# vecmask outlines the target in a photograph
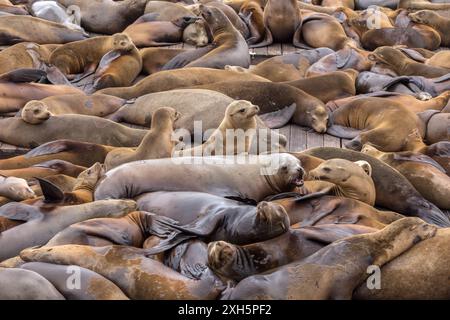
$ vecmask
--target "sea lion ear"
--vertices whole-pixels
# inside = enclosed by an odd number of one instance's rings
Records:
[[[369,60],[374,62],[378,60],[376,55],[372,53],[368,55],[368,58]]]
[[[38,181],[42,191],[45,201],[46,202],[56,202],[63,201],[64,199],[64,192],[57,186],[51,182],[45,179],[36,177],[34,178]]]
[[[372,168],[370,164],[366,161],[361,160],[359,161],[354,162],[361,167],[366,173],[370,178],[372,174]]]

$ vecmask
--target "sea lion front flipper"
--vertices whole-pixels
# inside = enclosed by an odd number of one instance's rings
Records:
[[[396,153],[394,153],[393,159],[396,160],[407,161],[411,161],[418,162],[434,166],[436,168],[442,172],[446,174],[446,170],[438,163],[430,157],[426,155],[417,153],[418,154],[413,154],[406,156]]]
[[[338,69],[341,69],[345,67],[345,66],[349,61],[353,53],[353,49],[349,48],[345,48],[340,50],[335,53],[336,61],[336,65]]]
[[[49,66],[45,65],[45,71],[49,82],[56,85],[66,85],[71,86],[70,82],[64,74],[55,66]]]
[[[397,48],[409,57],[414,60],[422,63],[426,62],[427,59],[422,55],[418,52],[412,49],[408,48]]]
[[[340,138],[347,139],[353,139],[360,135],[361,131],[350,127],[346,127],[339,125],[331,125],[327,130],[327,134],[329,134]]]
[[[12,202],[4,205],[0,208],[0,216],[11,220],[24,221],[29,221],[35,219],[41,218],[43,215],[37,207],[17,202]]]
[[[276,111],[259,115],[259,117],[270,129],[274,129],[283,127],[284,126],[290,121],[296,110],[296,104],[294,103],[289,106]]]
[[[64,192],[57,186],[51,182],[45,179],[36,177],[34,178],[38,181],[45,199],[45,202],[59,202],[64,200]]]
[[[97,69],[96,73],[107,66],[113,61],[120,57],[122,54],[120,50],[112,50],[108,52],[101,58],[101,59],[97,68]]]
[[[35,148],[24,155],[24,158],[29,158],[46,155],[54,154],[65,151],[70,151],[74,150],[74,149],[76,142],[68,140],[55,140],[57,141],[52,141],[41,145]]]
[[[213,45],[209,45],[204,47],[193,50],[186,51],[179,54],[174,57],[165,64],[162,68],[162,70],[170,70],[175,69],[182,68],[188,64],[203,56],[215,48],[215,46]]]
[[[34,82],[39,80],[44,77],[46,77],[46,72],[42,70],[38,69],[34,69],[22,68],[21,69],[17,69],[0,75],[0,83],[3,82],[13,82],[17,83],[26,82]]]

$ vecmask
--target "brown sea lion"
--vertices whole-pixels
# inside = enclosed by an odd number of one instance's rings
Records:
[[[208,157],[177,157],[169,159],[159,159],[147,160],[125,164],[106,173],[105,177],[98,184],[95,191],[95,199],[120,198],[132,198],[144,193],[154,191],[193,191],[206,192],[220,196],[240,198],[258,202],[270,195],[281,192],[290,191],[296,186],[302,186],[304,172],[298,159],[288,154],[273,154],[269,155],[250,156]],[[147,176],[153,176],[151,180],[147,180]],[[253,181],[250,186],[247,181]]]
[[[412,185],[407,179],[396,170],[377,159],[368,155],[350,150],[330,147],[320,147],[306,150],[303,153],[324,159],[325,160],[337,158],[346,159],[350,161],[356,161],[363,160],[368,162],[372,168],[372,176],[376,190],[376,206],[383,207],[408,216],[416,216],[421,218],[425,221],[441,226],[446,227],[450,226],[450,220],[434,205],[425,199]]]
[[[68,300],[129,300],[128,298],[114,283],[100,275],[88,269],[82,268],[78,266],[66,266],[54,264],[34,262],[26,263],[21,266],[21,269],[33,271],[39,274],[52,283],[59,292]],[[69,278],[75,274],[79,275],[80,282],[78,288],[73,282],[72,284],[73,288],[68,285],[70,283],[71,278]]]
[[[243,280],[234,288],[225,293],[224,298],[231,299],[351,299],[353,290],[363,282],[369,276],[366,272],[370,265],[381,267],[411,248],[420,241],[432,238],[436,233],[437,227],[426,224],[419,218],[403,218],[376,232],[372,233],[354,236],[336,241],[303,260],[286,265],[269,274],[252,276]],[[215,249],[211,245],[211,250]]]
[[[124,246],[91,247],[78,245],[65,245],[53,247],[45,247],[38,249],[30,249],[22,251],[21,258],[28,262],[43,262],[67,265],[76,265],[94,271],[111,281],[122,290],[125,295],[132,299],[196,299],[201,300],[216,299],[223,288],[222,284],[211,273],[206,275],[200,280],[193,280],[183,276],[159,262],[145,256],[143,249]]]
[[[422,149],[421,152],[430,157],[438,163],[444,168],[447,173],[448,176],[450,176],[450,142],[442,141],[444,142],[439,142],[426,147],[423,151]]]
[[[356,288],[353,295],[353,299],[376,299],[380,300],[399,299],[420,299],[424,300],[433,299],[444,299],[448,300],[450,296],[449,286],[445,285],[448,281],[450,275],[447,267],[450,259],[448,250],[441,249],[447,247],[450,240],[450,228],[438,229],[434,237],[421,242],[400,256],[383,266],[380,275],[382,282],[380,290],[370,290],[365,283]]]
[[[3,290],[0,291],[0,299],[9,300],[65,300],[64,296],[47,280],[42,276],[32,271],[13,268],[0,268],[0,282],[2,285]]]
[[[241,246],[221,241],[213,242],[208,245],[208,266],[217,274],[227,279],[230,279],[238,282],[247,277],[274,269],[290,263],[304,259],[313,254],[334,241],[355,235],[373,232],[377,231],[377,229],[356,225],[347,225],[343,224],[337,225],[329,224],[320,226],[297,228],[292,229],[280,236],[261,242]]]
[[[226,81],[231,81],[240,80],[244,81],[248,80],[253,81],[268,81],[267,79],[251,74],[244,74],[240,72],[207,68],[182,68],[184,69],[170,70],[158,72],[147,77],[130,87],[114,88],[109,88],[98,91],[98,93],[102,93],[120,97],[125,99],[129,99],[141,96],[150,93],[170,90],[184,88],[197,85]]]
[[[156,13],[155,20],[160,21],[169,21],[173,19],[181,18],[185,16],[192,15],[192,11],[187,8],[181,3],[176,3],[165,1],[152,1],[147,3],[145,7],[144,14],[152,13]]]
[[[23,16],[9,15],[0,17],[0,29],[2,32],[0,39],[0,45],[10,45],[22,42],[34,42],[40,44],[61,44],[85,39],[87,38],[86,34],[80,31],[70,29],[61,24],[29,16]],[[33,30],[31,33],[29,29]]]
[[[174,57],[179,54],[186,51],[185,49],[181,49],[165,48],[153,47],[155,48],[144,48],[139,51],[141,55],[143,63],[143,72],[149,75],[157,72],[162,70],[163,66]]]
[[[277,116],[273,122],[271,118],[263,119],[270,128],[277,128],[282,126],[291,121],[296,124],[313,128],[316,131],[322,133],[327,131],[328,113],[323,104],[320,100],[290,85],[281,83],[250,81],[226,81],[193,87],[197,88],[217,91],[235,99],[244,99],[249,101],[258,106],[260,110],[261,117],[268,113],[272,113],[280,110],[283,114],[281,118]]]
[[[270,35],[266,32],[266,28],[264,22],[264,10],[261,6],[258,0],[248,0],[243,3],[239,10],[239,16],[245,21],[248,26],[249,32],[249,38],[246,40],[250,47],[255,44],[257,44],[264,41]]]
[[[450,28],[450,18],[444,17],[436,12],[429,10],[419,10],[421,11],[414,12],[409,14],[409,17],[412,21],[430,26],[431,27],[438,32],[441,38],[441,46],[450,47],[450,36],[448,32]]]
[[[46,243],[58,232],[77,222],[99,217],[120,217],[134,210],[135,206],[135,202],[131,200],[108,200],[106,201],[98,201],[90,203],[73,206],[57,206],[50,210],[41,210],[40,208],[29,205],[18,203],[10,203],[1,207],[1,211],[0,215],[9,219],[16,220],[27,221],[25,223],[5,231],[0,234],[0,242],[3,248],[0,254],[0,261],[16,256],[22,250],[31,246],[42,245]]]
[[[218,8],[200,5],[200,10],[201,14],[211,31],[213,39],[212,44],[205,47],[180,53],[168,62],[162,69],[167,70],[179,68],[187,68],[198,67],[222,69],[227,65],[234,65],[247,68],[250,64],[250,58],[247,44],[244,38],[239,32],[231,23],[223,12]]]
[[[421,118],[423,122],[426,127],[424,138],[427,143],[432,144],[442,141],[450,141],[450,113],[439,112],[435,110],[429,110],[418,114]]]
[[[81,25],[88,31],[103,34],[112,34],[122,32],[125,28],[139,17],[144,14],[144,12],[147,0],[126,0],[122,1],[104,0],[92,2],[93,1],[73,0],[58,0],[58,3],[62,4],[66,8],[72,5],[76,5],[80,9],[81,17]],[[111,21],[115,21],[112,25]]]
[[[15,15],[28,15],[29,13],[26,7],[22,5],[15,5],[8,0],[1,0],[0,3],[0,12],[2,12]]]
[[[152,116],[152,124],[150,129],[136,149],[128,148],[117,148],[108,153],[105,159],[105,164],[106,170],[110,170],[122,164],[134,161],[150,159],[167,158],[171,156],[175,145],[172,135],[173,135],[174,124],[180,116],[180,114],[172,108],[164,107],[160,107]]]
[[[107,153],[113,149],[113,147],[94,144],[92,143],[80,142],[69,140],[56,140],[43,144],[24,155],[14,157],[0,160],[0,170],[26,168],[50,160],[62,160],[67,161],[73,164],[85,167],[89,167],[98,162],[103,163]]]
[[[35,194],[33,191],[28,185],[25,179],[13,177],[5,177],[0,175],[0,196],[16,201],[20,201],[31,198],[35,198]]]
[[[416,139],[417,134],[421,128],[420,120],[416,114],[400,103],[376,97],[369,97],[355,100],[333,111],[331,116],[333,125],[328,130],[332,135],[354,139],[346,143],[346,147],[355,150],[360,150],[365,143],[370,143],[375,146],[384,151],[412,151],[419,150],[425,146],[421,139]],[[401,126],[397,125],[402,122]]]
[[[88,142],[119,147],[124,146],[137,146],[141,141],[147,132],[147,130],[137,129],[133,129],[103,118],[83,115],[69,115],[52,116],[47,120],[39,124],[31,124],[27,123],[20,118],[10,118],[0,119],[0,124],[4,129],[0,134],[0,141],[18,146],[32,148],[50,141],[61,139],[67,139],[84,142]],[[16,135],[16,132],[21,132],[21,135]],[[67,128],[75,128],[70,130]]]
[[[16,177],[25,179],[42,178],[49,176],[58,174],[62,174],[73,177],[77,177],[80,173],[86,169],[85,167],[79,166],[63,160],[50,160],[45,162],[39,163],[27,168],[4,170],[0,170],[0,176],[11,177]]]
[[[450,210],[450,199],[447,194],[450,194],[450,179],[443,170],[442,167],[427,156],[421,154],[408,152],[386,153],[378,150],[374,147],[369,145],[364,145],[361,151],[374,157],[381,160],[397,170],[406,177],[419,192],[428,200],[436,205],[440,208],[446,210]]]
[[[182,42],[183,32],[188,25],[199,19],[192,13],[186,16],[166,21],[155,20],[154,18],[158,13],[149,13],[142,16],[124,30],[123,33],[128,35],[134,44],[138,47],[165,46]]]
[[[336,195],[359,200],[373,206],[375,202],[376,193],[374,184],[371,175],[372,169],[369,163],[365,161],[352,162],[344,159],[331,159],[326,161],[313,170],[309,171],[308,178],[314,180],[318,180],[330,182],[336,186],[333,192]]]
[[[198,47],[202,47],[207,45],[210,41],[206,23],[203,19],[200,19],[190,24],[183,30],[183,41],[184,43]]]

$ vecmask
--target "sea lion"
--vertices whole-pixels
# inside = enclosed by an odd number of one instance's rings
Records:
[[[271,113],[282,110],[282,117],[276,117],[275,121],[268,119],[265,123],[272,128],[277,128],[282,126],[291,121],[296,124],[313,128],[317,132],[324,133],[327,129],[328,113],[323,104],[320,100],[292,86],[282,83],[250,81],[227,81],[197,86],[193,88],[197,88],[217,91],[235,99],[244,99],[249,101],[256,105],[260,108],[261,117],[268,113]]]
[[[36,164],[30,167],[26,168],[7,170],[0,170],[0,175],[7,177],[12,177],[12,176],[25,179],[42,178],[49,176],[58,174],[62,174],[73,177],[77,177],[80,173],[86,169],[85,167],[79,166],[63,160],[51,160]]]
[[[267,196],[284,191],[290,191],[296,186],[302,186],[304,173],[299,160],[288,154],[270,154],[272,155],[219,157],[181,157],[169,159],[159,159],[147,160],[125,164],[106,173],[105,177],[98,184],[95,191],[95,199],[120,198],[132,198],[146,192],[157,191],[194,191],[205,192],[226,197],[234,197],[259,202]],[[242,181],[254,181],[251,185]],[[146,177],[153,176],[150,182]],[[207,181],[203,180],[207,177]]]
[[[248,0],[243,3],[239,10],[239,16],[247,23],[249,31],[249,38],[246,40],[250,47],[269,39],[265,37],[270,37],[266,30],[264,22],[264,9],[260,5],[257,0]]]
[[[358,235],[336,241],[303,260],[283,266],[268,274],[251,276],[241,281],[235,288],[226,291],[224,298],[229,299],[324,299],[351,299],[353,290],[363,282],[368,276],[366,270],[371,264],[381,267],[411,248],[420,241],[432,238],[436,233],[437,227],[426,224],[419,218],[402,218],[381,230],[373,233]],[[211,251],[215,248],[211,245]],[[210,252],[211,256],[215,252]]]
[[[0,196],[16,201],[20,201],[31,198],[35,198],[35,193],[28,185],[25,179],[13,177],[8,177],[0,176]]]
[[[234,65],[247,68],[250,64],[250,58],[247,44],[244,38],[239,32],[231,23],[223,12],[218,8],[200,5],[201,14],[211,31],[213,39],[212,44],[208,46],[194,50],[183,52],[171,59],[162,69],[167,70],[179,68],[187,68],[198,67],[222,69],[227,65]]]
[[[383,207],[408,216],[416,216],[421,218],[425,221],[441,226],[450,226],[450,220],[434,205],[425,199],[412,185],[406,178],[397,171],[379,160],[365,154],[345,149],[326,147],[307,149],[303,153],[327,160],[337,158],[346,159],[350,161],[356,161],[363,160],[368,162],[372,168],[372,177],[376,190],[376,206]]]
[[[217,274],[221,276],[238,282],[247,277],[274,269],[290,263],[304,259],[313,254],[334,241],[355,235],[378,231],[377,229],[360,226],[350,225],[335,225],[331,224],[312,227],[295,228],[277,237],[261,242],[254,243],[242,246],[220,241],[210,243],[208,247],[208,266]]]
[[[408,15],[411,20],[415,22],[427,25],[431,27],[438,32],[441,38],[441,46],[450,47],[450,37],[448,31],[450,28],[450,19],[443,16],[434,11],[428,10],[421,10],[419,11],[413,12]]]
[[[383,73],[394,76],[423,76],[429,78],[434,78],[444,76],[448,74],[448,70],[443,68],[439,68],[422,64],[415,61],[405,56],[400,50],[386,46],[382,46],[374,50],[368,57],[375,63],[375,67],[385,70]],[[371,71],[374,71],[373,67]]]
[[[216,299],[223,288],[223,286],[212,273],[208,273],[200,280],[193,280],[183,276],[159,262],[144,255],[144,250],[142,249],[125,246],[92,247],[79,245],[65,245],[53,247],[45,247],[38,249],[29,249],[21,252],[21,258],[28,262],[43,262],[67,265],[77,265],[95,272],[110,280],[121,289],[123,293],[131,299],[196,299],[201,300]]]
[[[209,37],[205,20],[200,19],[190,24],[183,30],[183,41],[184,43],[198,47],[206,46],[209,42]]]
[[[353,139],[345,144],[346,147],[355,150],[360,150],[363,144],[370,143],[384,151],[415,151],[419,150],[425,146],[421,139],[416,139],[416,134],[422,127],[419,119],[416,114],[400,103],[376,97],[369,97],[355,100],[333,111],[331,115],[333,126],[328,129],[328,133],[339,136]],[[402,126],[397,125],[402,122]],[[345,129],[349,127],[353,129]]]
[[[225,81],[233,81],[237,80],[246,81],[268,81],[267,79],[251,74],[243,74],[239,72],[208,68],[182,68],[184,69],[169,70],[158,72],[147,77],[130,87],[114,88],[109,88],[97,91],[99,93],[108,94],[126,99],[130,99],[142,96],[149,93],[178,89],[192,86]]]
[[[121,32],[130,24],[142,15],[143,15],[147,0],[126,0],[122,1],[102,0],[93,2],[91,1],[87,2],[82,0],[58,0],[57,2],[67,8],[73,5],[77,6],[80,10],[81,20],[81,24],[87,31],[109,35]],[[111,21],[115,21],[112,25]]]
[[[108,153],[105,159],[105,164],[106,170],[110,170],[122,164],[138,160],[165,158],[171,157],[176,142],[173,139],[173,134],[174,124],[180,116],[180,114],[172,108],[163,107],[156,110],[152,117],[152,126],[139,145],[136,149],[128,148],[117,148]]]
[[[249,152],[251,145],[251,141],[254,137],[256,133],[257,122],[255,117],[259,111],[259,107],[246,100],[236,100],[228,105],[223,119],[218,128],[211,134],[206,142],[199,146],[191,148],[185,148],[177,154],[185,156],[190,155],[200,156],[217,155],[234,155],[243,152]],[[244,141],[240,141],[235,135],[239,130],[245,134]],[[233,134],[233,138],[229,140],[228,136],[230,132]],[[254,133],[251,133],[253,129]]]
[[[399,83],[386,87],[385,85],[391,82],[394,78],[390,76],[377,73],[369,71],[364,71],[359,73],[356,80],[356,86],[357,92],[362,94],[367,93],[375,93],[381,91],[385,91],[402,93],[407,94],[414,94],[413,90],[405,85]]]
[[[140,50],[141,55],[143,63],[143,68],[142,72],[150,75],[157,72],[161,71],[163,66],[174,57],[179,54],[186,51],[186,49],[178,49],[159,47],[152,47],[150,48],[145,48]]]
[[[420,152],[430,157],[438,163],[444,168],[447,173],[448,176],[450,176],[450,142],[447,142],[443,141],[445,142],[440,142],[433,144],[429,146],[425,149]]]
[[[39,45],[34,43],[28,42],[22,42],[6,48],[0,52],[0,60],[1,64],[0,69],[0,74],[6,73],[18,69],[26,68],[29,69],[41,69],[42,61],[47,62],[51,53],[54,48],[50,45]]]
[[[199,19],[192,12],[189,15],[167,21],[155,20],[156,13],[148,13],[139,18],[125,29],[123,33],[128,35],[134,44],[138,47],[164,46],[181,42],[182,40],[184,29],[190,24]]]
[[[5,231],[0,234],[0,242],[3,248],[0,254],[0,261],[16,256],[22,250],[31,246],[42,245],[46,243],[58,232],[77,222],[98,217],[120,217],[134,210],[135,206],[135,202],[131,200],[108,200],[104,201],[97,201],[90,203],[73,206],[57,206],[50,210],[45,210],[29,205],[18,203],[10,203],[1,207],[1,216],[15,220],[27,221],[25,223]]]
[[[64,296],[47,280],[42,276],[32,271],[13,268],[0,268],[0,283],[4,289],[0,291],[0,299],[5,300],[65,300]]]
[[[21,269],[33,271],[42,276],[53,284],[58,291],[62,293],[67,300],[129,300],[128,298],[114,283],[100,275],[88,269],[82,268],[78,266],[66,266],[54,264],[34,262],[26,263],[21,266]],[[80,276],[80,286],[75,288],[71,288],[66,284],[70,283],[70,278],[74,273],[74,269]]]
[[[0,11],[1,13],[17,15],[28,15],[29,13],[26,7],[22,5],[15,5],[8,0],[1,0],[0,3]]]
[[[446,210],[450,210],[450,200],[448,196],[450,189],[450,179],[439,165],[427,156],[420,154],[408,152],[386,153],[378,150],[374,147],[370,145],[364,145],[361,151],[374,157],[381,160],[397,170],[408,179],[415,188],[428,200],[436,205],[440,208]]]
[[[50,160],[62,160],[67,161],[73,164],[85,167],[89,167],[98,162],[103,163],[107,153],[113,149],[113,147],[69,140],[56,140],[41,145],[23,155],[18,156],[6,159],[0,159],[0,170],[26,168]]]
[[[184,5],[180,3],[176,3],[165,1],[152,1],[147,3],[145,7],[144,14],[152,13],[156,13],[155,20],[160,21],[169,21],[173,19],[176,19],[193,14],[191,10],[190,10]]]
[[[396,88],[398,85],[402,85],[408,88],[410,92],[416,93],[425,92],[429,93],[433,97],[434,97],[450,89],[450,77],[447,73],[447,75],[437,78],[428,78],[420,76],[404,76],[396,77],[384,83],[383,89],[389,91]]]
[[[449,259],[449,252],[441,249],[449,244],[450,236],[450,228],[438,229],[434,237],[421,242],[403,254],[382,267],[380,275],[383,284],[379,290],[370,290],[365,283],[356,288],[353,294],[353,299],[381,299],[385,300],[396,299],[448,299],[450,296],[449,286],[443,284],[447,283],[449,275],[449,271],[447,267]]]
[[[309,171],[308,178],[314,180],[328,181],[334,184],[333,190],[333,194],[362,201],[373,206],[375,202],[376,193],[374,184],[371,175],[372,169],[369,163],[365,161],[352,162],[344,159],[331,159],[326,161],[313,170]]]
[[[47,120],[39,124],[31,124],[27,123],[20,118],[10,118],[0,119],[0,124],[4,129],[0,134],[0,141],[11,144],[28,148],[32,148],[50,141],[61,139],[67,139],[84,142],[88,142],[119,147],[124,146],[137,146],[141,141],[147,132],[147,130],[137,129],[133,129],[103,118],[83,115],[68,115],[52,116]],[[21,135],[16,135],[15,132],[21,132]],[[75,128],[69,131],[68,128]],[[93,132],[98,133],[93,136]],[[101,132],[98,131],[101,127]]]
[[[79,7],[75,6],[71,6],[66,9],[55,1],[36,1],[31,4],[31,12],[33,16],[58,23],[60,23],[71,29],[76,30],[85,31],[80,27],[81,19],[81,15]]]
[[[429,110],[418,114],[421,119],[426,127],[424,138],[427,143],[432,144],[442,141],[450,141],[450,113],[439,112],[435,110]]]

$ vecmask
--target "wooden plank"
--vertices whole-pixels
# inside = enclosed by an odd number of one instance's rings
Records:
[[[264,55],[264,56],[268,55],[268,48],[266,47],[263,47],[259,48],[255,48],[253,49],[256,56],[257,55]]]
[[[290,150],[291,151],[293,152],[305,150],[307,147],[307,132],[299,126],[297,125],[292,125],[291,128],[291,132],[289,140]]]
[[[192,50],[196,49],[196,46],[190,44],[184,43],[183,45],[183,49]]]
[[[282,54],[281,44],[280,43],[276,43],[267,47],[267,54],[271,56],[275,56],[276,55],[278,56]]]
[[[324,143],[324,136],[323,134],[319,134],[315,132],[311,131],[308,131],[307,134],[307,148],[319,147],[323,147]]]
[[[339,147],[344,148],[345,148],[345,143],[350,142],[348,141],[352,141],[349,139],[340,139],[341,141],[341,146]]]
[[[340,138],[325,134],[324,137],[324,146],[327,147],[333,147],[340,148],[341,146]]]
[[[290,137],[291,125],[287,125],[279,129],[279,134],[281,134],[285,136],[287,140],[286,148],[289,152],[291,150],[290,147]]]
[[[182,49],[183,47],[183,43],[179,43],[177,44],[171,45],[166,48],[178,49]]]
[[[286,44],[284,42],[281,46],[283,56],[284,55],[297,52],[298,49],[291,44]]]

